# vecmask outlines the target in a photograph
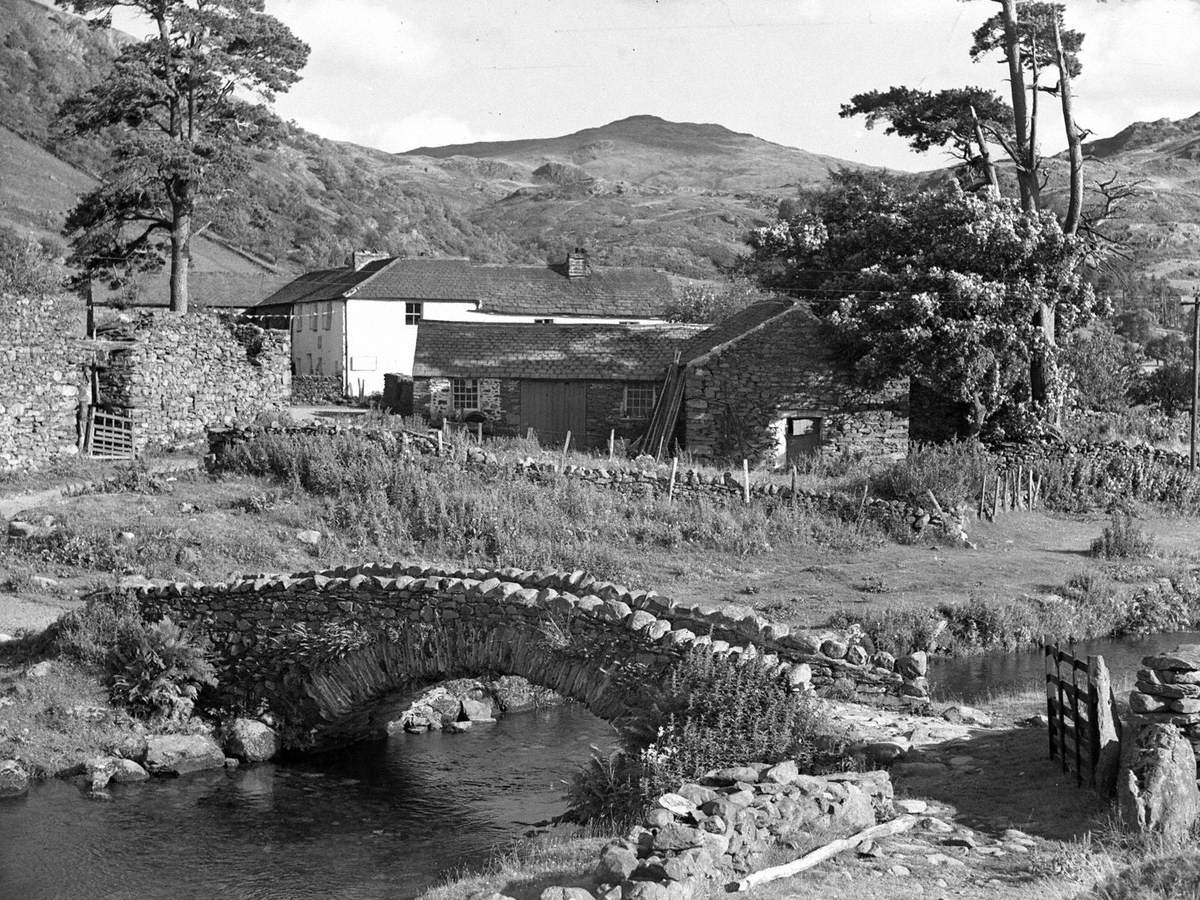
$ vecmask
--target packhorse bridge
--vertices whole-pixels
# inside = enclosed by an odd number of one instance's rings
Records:
[[[688,603],[595,580],[581,572],[566,574],[503,569],[450,570],[415,566],[377,564],[284,576],[259,576],[228,584],[171,584],[135,588],[135,599],[147,620],[169,617],[212,642],[223,702],[254,712],[266,707],[275,717],[286,746],[301,750],[333,745],[377,734],[385,723],[377,719],[381,701],[447,679],[485,675],[517,675],[584,704],[595,714],[627,732],[655,728],[661,711],[662,690],[670,665],[695,648],[745,661],[760,656],[768,671],[787,678],[796,690],[832,691],[867,702],[922,702],[928,698],[925,681],[910,659],[895,660],[842,635],[795,633],[748,610],[714,604]]]

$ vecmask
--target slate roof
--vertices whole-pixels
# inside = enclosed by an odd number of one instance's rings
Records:
[[[538,266],[485,265],[474,267],[483,311],[500,314],[527,315],[555,314],[560,315],[599,315],[618,318],[662,318],[674,300],[672,285],[664,274],[648,268],[593,268],[587,276],[569,278],[560,267]]]
[[[488,377],[575,380],[661,380],[674,357],[704,327],[695,325],[609,325],[509,324],[440,322],[425,320],[418,329],[414,365],[414,377]]]
[[[757,302],[699,333],[689,341],[683,353],[683,361],[690,363],[695,361],[719,347],[740,339],[771,320],[792,310],[802,308],[795,301],[785,298],[769,298]]]
[[[464,259],[394,258],[372,262],[357,272],[348,267],[307,273],[269,296],[258,305],[269,306],[352,297],[358,299],[429,301],[472,301],[483,311],[498,314],[542,316],[598,316],[636,319],[661,318],[675,298],[668,277],[650,268],[593,268],[588,275],[569,279],[563,266],[473,264]]]

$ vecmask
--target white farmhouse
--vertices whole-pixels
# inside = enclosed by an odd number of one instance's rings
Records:
[[[590,265],[586,252],[576,248],[561,265],[476,264],[461,258],[382,258],[377,254],[356,253],[350,266],[306,273],[263,300],[251,312],[262,317],[291,320],[294,386],[314,385],[314,394],[361,395],[383,391],[385,373],[412,376],[418,331],[424,321],[488,323],[567,324],[660,324],[675,297],[670,282],[664,274],[648,268],[598,268]]]

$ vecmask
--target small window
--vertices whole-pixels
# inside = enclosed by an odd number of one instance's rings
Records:
[[[551,318],[534,318],[534,324],[553,324],[554,320]]]
[[[310,322],[310,330],[314,332],[318,330],[318,304],[312,303],[314,304],[305,304],[306,314]]]
[[[323,375],[323,357],[317,356],[316,363],[315,374],[319,375]]]
[[[479,408],[479,392],[477,379],[459,378],[452,378],[452,407],[456,410],[474,410]]]
[[[294,307],[291,316],[291,325],[293,333],[302,331],[303,324],[302,315],[300,311],[302,307]]]
[[[322,328],[327,331],[331,330],[333,317],[333,305],[332,301],[326,301],[323,307],[322,314]]]
[[[635,384],[625,385],[622,418],[642,419],[651,417],[656,399],[656,386],[652,383]]]
[[[415,326],[419,324],[423,316],[423,304],[420,302],[405,302],[405,326]]]
[[[306,374],[313,375],[313,359],[312,354],[306,354]]]
[[[321,335],[318,335],[317,339],[317,343],[316,345],[318,350],[322,349],[323,340]]]

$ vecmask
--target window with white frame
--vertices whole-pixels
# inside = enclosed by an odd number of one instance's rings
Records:
[[[322,328],[327,331],[331,330],[333,317],[333,301],[328,301],[324,303],[322,311]]]
[[[470,378],[453,378],[451,382],[452,398],[452,407],[456,410],[474,410],[479,408],[479,392],[478,379]]]
[[[423,315],[423,303],[419,302],[405,302],[405,325],[412,326],[418,325],[422,319]]]
[[[622,413],[622,417],[634,419],[649,418],[652,413],[656,398],[656,385],[650,381],[642,383],[630,383],[625,386]]]

